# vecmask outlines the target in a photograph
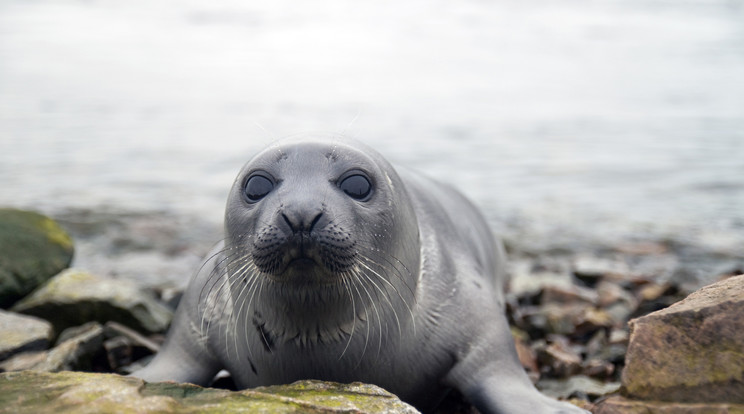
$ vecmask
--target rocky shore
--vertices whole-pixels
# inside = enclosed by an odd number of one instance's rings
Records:
[[[744,413],[744,277],[740,269],[730,268],[713,275],[721,281],[693,292],[688,282],[678,283],[669,274],[669,267],[683,260],[674,249],[664,243],[639,241],[596,252],[559,252],[540,256],[512,249],[511,281],[507,309],[521,362],[538,388],[550,396],[568,400],[595,413],[704,413]],[[137,379],[90,373],[130,373],[157,351],[180,295],[172,289],[156,289],[134,281],[92,273],[86,269],[70,268],[73,250],[73,240],[55,221],[36,213],[0,208],[0,342],[0,412],[58,412],[66,410],[102,411],[117,401],[112,395],[133,395],[125,407],[165,407],[182,412],[199,412],[211,409],[227,410],[239,401],[251,401],[265,391],[254,390],[232,393],[229,374],[218,376],[212,390],[188,385],[144,385]],[[285,388],[271,388],[269,400],[281,402],[290,412],[292,407],[353,407],[361,412],[409,412],[413,409],[378,388],[321,383],[301,383]],[[456,395],[450,396],[439,412],[476,412]],[[82,384],[98,384],[96,398],[83,398]],[[360,395],[374,396],[367,405],[355,405]],[[27,392],[43,385],[48,391],[44,396]],[[394,405],[376,406],[378,399]],[[229,395],[225,406],[214,406]]]

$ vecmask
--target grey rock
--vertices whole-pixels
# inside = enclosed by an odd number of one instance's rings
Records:
[[[61,337],[67,338],[52,349],[48,351],[21,354],[4,362],[0,363],[0,370],[9,371],[29,370],[47,372],[56,372],[66,370],[90,370],[93,356],[100,352],[104,335],[102,326],[94,322],[66,331]]]
[[[33,317],[0,310],[0,360],[4,360],[11,356],[22,352],[35,351],[47,349],[53,337],[54,332],[51,324],[43,320]]]
[[[141,289],[131,281],[98,277],[80,270],[68,269],[53,278],[29,296],[18,302],[12,309],[17,312],[36,316],[50,321],[58,332],[70,327],[92,321],[96,321],[103,324],[109,321],[115,321],[139,331],[152,332],[161,332],[166,329],[172,317],[172,312],[158,301],[151,292]]]

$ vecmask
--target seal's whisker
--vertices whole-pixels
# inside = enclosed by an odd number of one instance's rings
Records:
[[[388,254],[377,247],[372,246],[368,246],[364,243],[360,242],[358,244],[368,250],[387,263],[393,271],[394,275],[405,285],[414,301],[416,297],[413,289],[410,285],[411,281],[415,281],[412,273],[400,260],[393,255]],[[401,265],[407,274],[408,275],[403,275],[399,269],[387,258],[389,257],[397,263]],[[369,258],[369,255],[364,255],[368,258]]]
[[[240,303],[236,316],[234,320],[235,324],[233,328],[233,341],[237,356],[239,359],[238,337],[237,330],[239,325],[238,323],[243,313],[243,307],[245,304],[245,298],[248,296],[243,294],[246,290],[250,288],[254,281],[259,275],[255,272],[250,272],[252,263],[246,259],[246,263],[242,266],[240,271],[235,274],[235,278],[243,281],[243,285],[235,296],[235,306]]]
[[[396,322],[399,338],[402,334],[402,330],[400,321],[396,310],[390,299],[390,295],[389,291],[385,290],[373,280],[371,276],[366,272],[360,272],[375,288],[378,291],[383,294],[383,296],[393,313]],[[396,288],[391,284],[382,276],[373,269],[362,262],[357,263],[365,268],[375,276],[381,280],[388,283],[394,289]]]
[[[235,311],[239,294],[233,298],[233,295],[236,291],[235,286],[239,281],[243,273],[248,267],[250,263],[250,258],[248,254],[244,253],[241,255],[233,255],[225,266],[226,271],[223,278],[223,285],[228,286],[228,294],[221,314],[225,316],[225,310],[229,309],[230,313],[227,316],[227,321],[220,326],[224,329],[225,349],[228,356],[230,355],[229,346],[230,326],[237,326],[237,321],[239,317]],[[239,353],[236,340],[235,341],[236,357],[239,358]],[[237,336],[233,331],[233,337]],[[219,319],[224,320],[224,318]]]
[[[412,325],[414,333],[415,331],[415,318],[412,307],[409,304],[407,299],[403,297],[399,289],[383,275],[373,269],[360,261],[358,264],[365,267],[373,275],[382,281],[395,291],[398,297],[407,309]],[[363,260],[373,265],[383,268],[384,267],[369,257],[361,254],[358,256]],[[390,301],[389,294],[388,295],[387,300],[393,310],[395,310],[395,308]],[[395,314],[400,332],[400,322],[397,318],[397,311]]]
[[[338,359],[341,360],[345,354],[348,349],[353,337],[355,331],[356,323],[356,307],[354,297],[350,287],[349,286],[350,282],[348,273],[341,274],[341,283],[349,296],[352,307],[352,326],[351,331],[348,339],[344,349]]]
[[[250,322],[249,317],[249,312],[251,311],[252,307],[253,300],[257,290],[259,290],[263,287],[264,279],[256,267],[254,263],[251,263],[251,269],[253,274],[250,296],[246,310],[246,324],[244,327],[245,331],[245,338],[249,356],[251,358],[253,357],[248,337],[248,328],[247,324]],[[256,288],[256,285],[259,285],[259,289]]]
[[[372,295],[361,278],[357,277],[369,300],[372,306],[374,311],[377,318],[378,326],[378,351],[377,356],[379,359],[379,353],[381,349],[382,331],[382,325],[380,313],[375,301],[372,297]],[[369,316],[367,319],[368,328],[371,323]],[[358,276],[360,273],[363,277],[363,272],[357,271]]]
[[[356,283],[352,281],[351,285],[357,293],[360,299],[363,306],[364,315],[366,328],[366,332],[364,345],[362,351],[356,364],[354,368],[357,369],[362,362],[367,349],[369,340],[370,332],[369,313],[366,301],[361,299],[363,298],[360,291],[358,286],[362,283],[358,280],[358,276],[356,271],[349,272],[355,281],[356,279]],[[362,315],[360,312],[359,317],[361,321]]]

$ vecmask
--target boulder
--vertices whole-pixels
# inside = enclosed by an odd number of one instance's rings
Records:
[[[75,269],[68,269],[53,278],[30,295],[14,305],[12,311],[36,316],[50,321],[58,332],[70,327],[80,325],[93,320],[103,324],[109,321],[115,321],[139,331],[154,333],[165,331],[172,317],[172,312],[157,300],[151,292],[143,290],[131,281],[105,278],[100,277]]]
[[[5,208],[0,210],[0,308],[6,308],[70,265],[73,254],[73,243],[70,237],[55,221],[48,217],[34,212]]]
[[[589,408],[593,414],[744,414],[744,405],[720,403],[686,403],[632,400],[618,396],[613,396]]]
[[[314,381],[300,381],[289,385],[264,387],[240,391],[228,391],[201,387],[189,384],[163,383],[146,383],[140,379],[109,374],[80,373],[76,372],[46,373],[25,371],[0,374],[0,413],[97,413],[106,412],[129,413],[255,413],[418,413],[415,409],[379,387],[360,383],[342,384]]]
[[[667,308],[634,320],[630,322],[631,335],[622,379],[626,396],[634,399],[696,403],[727,403],[744,404],[744,275],[733,277],[698,290],[683,300]]]
[[[101,348],[104,337],[103,327],[99,323],[92,322],[82,326],[68,329],[61,335],[58,345],[47,351],[23,353],[0,363],[0,370],[5,371],[33,370],[47,372],[56,372],[66,370],[92,370],[95,355],[102,352]]]
[[[0,310],[0,361],[5,359],[17,353],[42,350],[47,349],[53,337],[54,332],[51,324],[43,320],[33,317]]]

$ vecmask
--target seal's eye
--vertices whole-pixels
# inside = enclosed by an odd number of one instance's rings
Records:
[[[274,186],[273,182],[267,178],[261,175],[254,175],[247,180],[245,187],[245,195],[247,199],[251,202],[256,202],[266,196],[269,192],[273,190]]]
[[[368,197],[372,189],[371,184],[365,176],[358,174],[354,174],[343,179],[339,184],[339,188],[352,198],[359,200],[363,200]]]

